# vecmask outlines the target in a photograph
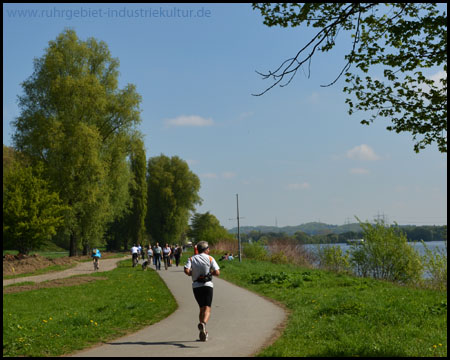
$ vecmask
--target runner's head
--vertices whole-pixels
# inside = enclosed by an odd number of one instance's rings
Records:
[[[205,251],[209,248],[208,242],[204,241],[200,241],[197,245],[197,247],[199,254],[204,252]]]

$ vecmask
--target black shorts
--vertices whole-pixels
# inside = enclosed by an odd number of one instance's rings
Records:
[[[206,306],[211,307],[213,296],[213,288],[209,286],[200,286],[202,287],[194,288],[193,290],[195,298],[199,306],[200,307],[204,307]]]

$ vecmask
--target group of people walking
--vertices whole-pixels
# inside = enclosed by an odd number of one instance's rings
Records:
[[[140,256],[145,262],[146,260],[148,265],[153,264],[156,270],[161,270],[161,263],[163,263],[166,270],[173,265],[174,261],[177,268],[179,265],[182,253],[182,247],[177,244],[174,246],[170,246],[166,243],[162,249],[158,242],[152,247],[150,244],[145,251],[139,244],[138,246],[134,245],[131,249],[133,265],[133,267],[136,261],[135,259],[139,260]]]

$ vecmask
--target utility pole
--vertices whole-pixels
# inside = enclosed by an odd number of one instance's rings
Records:
[[[237,206],[237,217],[238,233],[237,231],[238,237],[238,246],[239,258],[239,262],[243,261],[242,260],[241,255],[241,245],[240,232],[239,215],[239,207],[238,198],[238,194],[236,194]]]
[[[237,210],[237,230],[238,244],[238,248],[239,262],[243,261],[242,260],[241,242],[240,235],[240,221],[241,217],[239,215],[239,209],[238,194],[236,194]],[[233,220],[235,219],[231,218],[227,220]],[[242,219],[245,219],[245,217],[242,217]]]

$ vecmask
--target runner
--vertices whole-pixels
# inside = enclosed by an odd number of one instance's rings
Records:
[[[211,307],[213,296],[213,290],[212,275],[219,276],[220,274],[219,267],[215,259],[209,256],[209,247],[207,241],[200,241],[197,245],[197,247],[199,254],[189,258],[184,268],[185,275],[192,276],[193,283],[192,285],[195,298],[200,308],[198,329],[200,330],[199,337],[201,341],[207,341],[208,337],[208,333],[206,330],[206,325],[209,319],[211,311]]]

